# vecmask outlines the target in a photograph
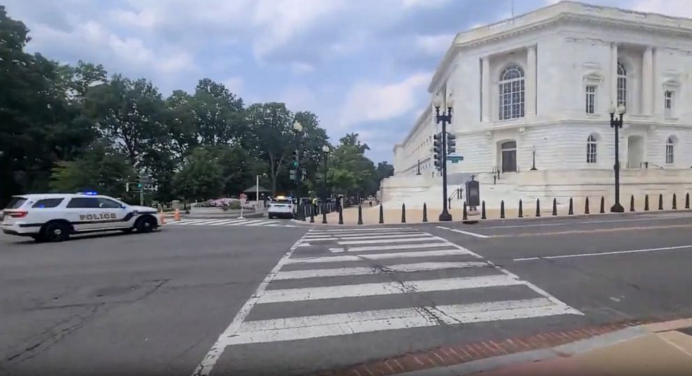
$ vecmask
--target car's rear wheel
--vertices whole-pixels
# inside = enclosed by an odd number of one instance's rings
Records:
[[[59,222],[53,222],[47,224],[39,237],[41,240],[51,242],[60,242],[65,241],[69,239],[70,235],[71,228],[67,223]]]
[[[156,224],[156,219],[150,216],[140,218],[137,222],[135,226],[137,230],[137,232],[142,233],[148,233],[152,231],[156,228],[157,222]]]
[[[268,215],[268,219],[272,219],[275,217],[273,215],[269,214]]]

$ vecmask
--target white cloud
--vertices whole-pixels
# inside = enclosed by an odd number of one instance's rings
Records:
[[[289,109],[294,112],[303,111],[315,111],[319,104],[316,96],[312,90],[306,86],[292,86],[281,92],[275,100],[280,102],[284,102]]]
[[[373,83],[360,83],[352,87],[347,94],[345,103],[340,111],[340,125],[344,127],[363,122],[380,121],[396,118],[413,110],[417,104],[417,93],[424,91],[432,75],[428,73],[417,73],[398,83],[385,85]]]
[[[436,56],[443,55],[449,48],[454,40],[455,34],[441,34],[443,35],[421,36],[416,36],[415,43],[416,47],[426,54]]]
[[[293,62],[292,64],[291,62],[291,72],[294,74],[300,74],[312,72],[315,69],[313,65],[306,63],[297,62]]]
[[[403,0],[403,3],[404,7],[408,8],[415,7],[439,7],[447,3],[452,0]]]
[[[643,12],[658,13],[676,17],[685,17],[689,18],[692,17],[692,3],[688,0],[641,0],[636,2],[633,8],[635,10]]]
[[[244,79],[241,77],[232,77],[222,81],[222,82],[226,88],[234,94],[238,95],[238,94],[242,93],[244,86]]]

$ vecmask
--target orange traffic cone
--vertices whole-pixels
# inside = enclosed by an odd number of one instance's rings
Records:
[[[180,211],[179,209],[175,209],[174,216],[174,220],[176,221],[180,221]]]

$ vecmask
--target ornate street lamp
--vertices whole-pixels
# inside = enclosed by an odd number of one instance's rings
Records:
[[[296,187],[297,203],[296,220],[304,219],[301,191],[302,173],[300,165],[300,159],[302,152],[302,148],[303,128],[299,121],[295,121],[293,125],[293,130],[296,136],[297,144],[297,148],[295,152],[295,172]]]
[[[451,124],[453,108],[453,96],[450,94],[445,101],[443,97],[438,93],[435,97],[433,104],[434,104],[436,112],[436,122],[442,125],[441,140],[442,155],[441,164],[443,183],[443,187],[442,204],[443,210],[439,217],[439,221],[452,221],[452,215],[448,212],[447,197],[447,169],[446,165],[447,149],[447,124]],[[440,111],[440,107],[444,107],[442,113]]]
[[[615,185],[615,202],[609,211],[616,213],[620,213],[624,212],[624,209],[620,203],[620,178],[619,174],[620,170],[619,151],[619,130],[623,125],[623,116],[626,112],[626,108],[622,103],[616,108],[612,103],[609,109],[610,117],[610,125],[615,131],[615,138],[614,142],[615,150],[615,161],[614,165]]]

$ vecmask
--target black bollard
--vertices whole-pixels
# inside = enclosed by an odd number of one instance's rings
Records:
[[[690,209],[690,197],[689,193],[686,193],[685,208],[686,209]]]
[[[644,211],[649,211],[649,198],[647,193],[645,196],[645,204]]]
[[[467,210],[467,206],[466,202],[464,202],[463,207],[463,214],[462,221],[464,221],[468,220]]]
[[[537,199],[536,204],[536,213],[535,217],[539,217],[541,216],[540,213],[540,201],[541,200]]]
[[[406,223],[405,206],[405,204],[402,204],[402,210],[401,223]]]
[[[600,210],[600,214],[604,214],[605,212],[605,201],[603,196],[601,197]]]
[[[635,202],[633,194],[631,197],[630,204],[630,212],[634,212],[635,210]]]
[[[504,202],[502,199],[501,203],[500,214],[500,218],[503,219],[505,218],[505,209]]]
[[[659,201],[658,210],[663,210],[663,196],[661,193],[659,196]]]
[[[322,213],[322,224],[327,224],[327,213],[326,208],[323,204]]]
[[[337,224],[342,225],[344,224],[343,219],[343,208],[341,207],[339,207],[339,223]]]
[[[520,198],[519,205],[518,216],[519,218],[523,218],[523,204],[521,199]]]
[[[672,202],[672,210],[677,210],[676,194],[674,192]]]
[[[570,197],[568,213],[568,215],[574,215],[574,201],[572,197]],[[587,198],[586,205],[586,210],[588,215],[588,196]]]
[[[553,203],[553,207],[552,214],[553,216],[557,216],[557,202],[555,198],[554,197]]]
[[[382,203],[381,205],[380,203],[379,216],[379,224],[384,224],[383,207]]]
[[[306,220],[308,213],[308,209],[306,205],[303,205],[302,208],[302,221],[306,221]]]
[[[424,203],[423,210],[423,218],[422,222],[428,222],[427,213],[427,205],[428,204]]]
[[[486,218],[487,220],[486,214],[486,210],[485,201],[482,201],[482,208],[481,219],[485,220]]]
[[[362,213],[362,208],[360,204],[358,206],[358,225],[362,225],[363,224]]]
[[[310,210],[311,215],[310,216],[310,222],[308,223],[315,223],[314,217],[315,213],[315,209],[314,206],[311,205]]]

